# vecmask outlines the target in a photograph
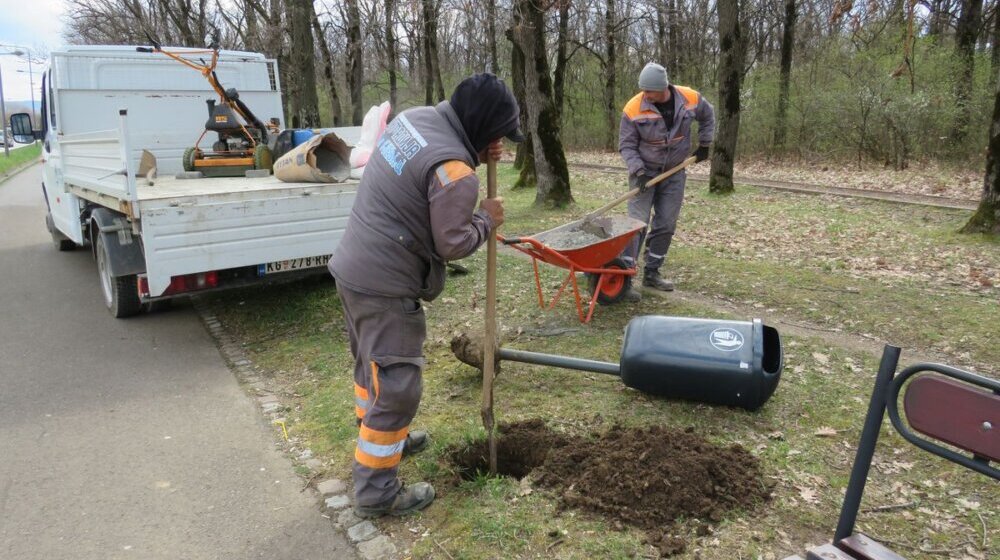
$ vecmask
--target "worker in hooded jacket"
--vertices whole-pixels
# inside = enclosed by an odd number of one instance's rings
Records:
[[[692,150],[691,124],[698,122],[698,136],[693,155],[698,163],[708,158],[715,127],[714,108],[696,90],[671,84],[664,66],[649,62],[640,73],[639,84],[641,91],[626,103],[620,123],[619,150],[628,168],[630,189],[639,188],[641,193],[628,202],[629,216],[650,226],[634,238],[622,256],[628,266],[636,266],[640,247],[645,240],[643,285],[657,290],[672,291],[675,285],[660,273],[674,234],[683,200],[686,178],[683,170],[653,186],[645,188],[649,180],[683,162]],[[640,293],[633,289],[626,294],[626,300],[637,301],[641,299]]]
[[[328,267],[335,278],[347,325],[351,351],[355,358],[354,381],[355,411],[359,426],[353,471],[356,514],[363,518],[407,514],[425,508],[435,497],[433,486],[424,482],[404,486],[397,476],[400,460],[427,447],[428,435],[423,431],[409,431],[421,398],[425,317],[420,300],[431,301],[444,289],[446,261],[461,259],[475,252],[504,220],[502,198],[483,199],[476,210],[480,184],[474,169],[487,158],[498,159],[504,137],[520,143],[519,107],[509,88],[493,74],[485,73],[469,77],[458,85],[450,100],[433,107],[418,107],[403,111],[389,123],[365,169],[347,226]]]

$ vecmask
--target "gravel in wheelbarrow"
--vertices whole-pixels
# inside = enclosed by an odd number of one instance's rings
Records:
[[[533,238],[557,251],[566,251],[579,249],[594,245],[610,239],[622,236],[636,229],[642,223],[627,216],[620,215],[595,218],[585,225],[586,220],[577,220],[538,234]],[[600,230],[607,232],[606,236],[598,234]],[[598,227],[588,227],[592,225]]]

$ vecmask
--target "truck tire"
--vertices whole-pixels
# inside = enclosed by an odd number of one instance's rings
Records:
[[[256,146],[253,155],[254,169],[264,169],[271,170],[273,166],[273,160],[271,150],[265,145],[260,144]]]
[[[95,250],[97,258],[97,265],[102,294],[105,305],[114,318],[123,318],[133,316],[139,313],[142,308],[138,293],[137,275],[131,275],[115,277],[111,276],[109,261],[109,255],[102,234],[97,232],[95,244]]]
[[[75,250],[77,247],[76,243],[62,235],[55,227],[50,213],[48,213],[46,217],[46,226],[51,236],[55,248],[59,251],[65,252]]]
[[[194,162],[200,154],[200,151],[195,147],[189,147],[183,152],[182,161],[184,171],[190,172],[195,171],[195,167]]]

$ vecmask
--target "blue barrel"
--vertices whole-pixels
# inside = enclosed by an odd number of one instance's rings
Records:
[[[733,321],[663,316],[643,316],[632,319],[626,328],[620,362],[620,377],[627,386],[655,395],[744,408],[748,410],[757,410],[768,400],[777,387],[783,367],[783,354],[779,332],[774,328],[763,324],[759,318],[748,321]]]
[[[313,129],[293,129],[292,136],[292,146],[295,147],[307,141],[317,134]]]

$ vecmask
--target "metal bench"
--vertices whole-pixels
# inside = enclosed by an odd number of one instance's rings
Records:
[[[919,448],[1000,481],[1000,470],[995,465],[1000,459],[1000,381],[941,364],[919,363],[905,369],[896,375],[901,348],[885,345],[834,538],[832,543],[813,548],[806,552],[805,560],[905,560],[903,557],[863,534],[854,532],[856,520],[883,419],[887,410],[893,426],[902,437]],[[902,391],[906,422],[900,416],[898,402]],[[796,555],[784,560],[804,560]]]

